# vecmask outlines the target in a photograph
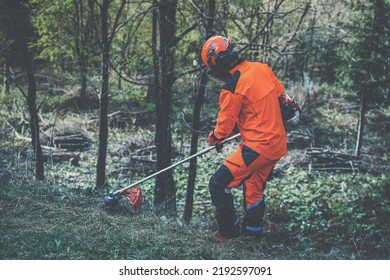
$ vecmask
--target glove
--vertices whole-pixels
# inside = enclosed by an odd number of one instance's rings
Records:
[[[217,138],[214,133],[214,131],[211,131],[208,136],[208,140],[211,144],[211,145],[215,146],[218,153],[221,152],[223,147],[222,140]]]

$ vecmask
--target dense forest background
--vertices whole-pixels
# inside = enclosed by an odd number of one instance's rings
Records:
[[[118,0],[0,0],[0,62],[1,66],[0,119],[0,258],[5,259],[95,259],[192,259],[251,258],[389,259],[390,171],[389,161],[390,149],[390,2],[386,0],[273,0],[263,1],[241,0],[158,0],[140,1]],[[288,94],[295,97],[303,108],[302,122],[296,127],[287,127],[289,154],[278,163],[267,187],[267,228],[270,234],[259,243],[236,242],[223,245],[210,244],[203,236],[215,228],[212,209],[207,186],[209,177],[238,143],[226,144],[222,153],[212,152],[166,172],[141,185],[146,201],[140,214],[124,203],[113,209],[104,206],[102,198],[110,191],[118,189],[208,147],[207,134],[213,127],[218,109],[218,94],[222,84],[207,77],[199,56],[203,41],[215,34],[229,37],[244,58],[269,64],[283,83]],[[236,198],[237,208],[240,212],[241,196],[238,188]]]

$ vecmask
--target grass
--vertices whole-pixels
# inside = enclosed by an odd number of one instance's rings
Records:
[[[239,239],[220,244],[211,241],[206,237],[211,231],[211,227],[197,222],[187,225],[179,219],[159,217],[154,213],[151,206],[146,206],[141,213],[136,213],[123,205],[113,209],[105,207],[102,201],[103,194],[97,192],[89,193],[85,191],[64,189],[47,180],[43,182],[37,182],[26,177],[18,178],[14,177],[11,182],[1,187],[0,194],[0,259],[21,259],[25,260],[38,259],[114,259],[136,259],[143,260],[186,259],[190,260],[243,259],[353,259],[359,255],[353,246],[334,243],[333,247],[322,250],[315,247],[316,242],[310,239],[300,240],[299,236],[277,224],[268,225],[275,233],[265,236],[261,241]],[[376,258],[374,255],[367,258]]]
[[[103,205],[104,192],[93,190],[96,158],[97,123],[90,118],[98,113],[92,111],[74,112],[50,110],[42,113],[42,125],[54,124],[81,128],[90,134],[92,140],[91,147],[81,152],[80,167],[73,167],[66,163],[46,163],[46,181],[35,181],[32,174],[34,167],[29,143],[15,139],[14,131],[25,137],[29,137],[27,120],[25,113],[11,98],[0,103],[0,116],[7,120],[0,133],[0,167],[13,171],[12,181],[0,184],[0,259],[138,259],[143,260],[186,259],[190,260],[247,259],[390,259],[390,233],[387,218],[390,214],[389,176],[381,173],[386,167],[388,146],[374,140],[379,138],[388,143],[386,128],[375,126],[377,113],[368,115],[368,129],[370,133],[366,138],[368,149],[375,152],[371,158],[376,174],[333,174],[308,171],[304,166],[297,165],[279,172],[267,185],[266,235],[259,241],[239,239],[220,244],[210,241],[206,235],[215,230],[213,212],[207,187],[209,177],[229,152],[233,151],[235,145],[226,145],[222,154],[210,153],[199,159],[195,195],[194,216],[190,225],[186,225],[180,218],[169,218],[157,216],[152,206],[154,181],[150,180],[142,185],[147,202],[141,213],[136,214],[124,204],[112,210]],[[121,167],[132,167],[131,151],[126,149],[132,139],[146,144],[153,140],[153,127],[135,127],[130,124],[126,128],[110,128],[107,164],[107,173],[111,187],[115,189],[150,174],[154,171],[153,165],[134,166],[138,169],[121,171]],[[353,111],[340,112],[329,107],[321,110],[312,109],[313,118],[303,122],[307,126],[316,125],[322,144],[349,151],[353,150]],[[182,212],[187,180],[187,163],[175,169],[179,216]],[[189,140],[185,128],[176,122],[173,127],[175,143],[180,143],[182,137]],[[240,213],[240,189],[235,192],[237,209]],[[294,160],[294,153],[302,155],[302,151],[293,151],[287,161]],[[184,145],[183,152],[178,157],[185,157],[189,147]],[[199,141],[199,150],[205,147],[206,140]],[[342,99],[331,101],[343,108]],[[118,96],[119,104],[125,103],[122,97]],[[212,119],[210,112],[205,118]]]

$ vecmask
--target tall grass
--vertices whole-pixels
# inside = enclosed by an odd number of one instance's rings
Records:
[[[377,240],[377,250],[367,250],[366,246],[375,244],[370,239],[372,235],[367,231],[366,244],[360,239],[344,229],[351,225],[351,217],[342,217],[350,208],[339,208],[343,213],[335,213],[331,223],[339,223],[334,232],[328,230],[329,225],[322,225],[322,219],[316,219],[318,211],[325,210],[313,204],[322,205],[329,198],[309,197],[310,187],[304,192],[299,200],[291,189],[290,201],[286,198],[288,192],[282,189],[274,190],[269,196],[270,210],[267,216],[267,233],[261,241],[250,240],[241,238],[220,244],[214,242],[207,238],[212,228],[201,223],[195,222],[188,226],[179,219],[168,219],[154,214],[153,207],[146,205],[141,213],[136,213],[131,209],[122,204],[115,208],[106,208],[102,201],[103,193],[64,189],[49,180],[39,182],[27,177],[14,176],[10,183],[2,186],[0,190],[0,259],[187,259],[344,259],[363,258],[368,259],[389,258],[388,228],[376,228],[378,236],[382,236],[382,240]],[[312,228],[299,228],[304,218],[314,223]],[[326,247],[320,246],[324,237],[328,242],[332,239],[333,245]],[[370,209],[384,216],[387,208]],[[302,210],[306,202],[309,210]],[[357,244],[352,243],[354,236]],[[360,225],[353,225],[355,230]],[[333,239],[328,238],[333,234]]]
[[[177,167],[174,172],[177,190],[179,217],[170,219],[157,215],[152,207],[154,180],[147,181],[142,187],[147,200],[141,213],[136,213],[125,204],[113,209],[104,207],[102,199],[107,193],[93,189],[95,168],[97,124],[88,120],[90,115],[47,112],[41,115],[49,123],[80,126],[91,134],[92,146],[81,153],[80,168],[64,163],[46,163],[46,181],[35,181],[33,174],[34,165],[30,144],[15,137],[16,132],[28,139],[28,123],[21,107],[17,110],[11,98],[0,105],[0,138],[0,168],[10,169],[14,175],[9,183],[0,183],[0,259],[390,259],[390,233],[388,219],[390,213],[389,174],[360,174],[354,175],[310,172],[303,165],[280,170],[268,184],[265,192],[267,204],[266,217],[266,233],[263,239],[256,241],[241,238],[220,244],[211,241],[206,236],[215,229],[213,212],[207,187],[209,178],[226,156],[236,148],[234,143],[225,146],[221,154],[212,152],[198,159],[198,168],[193,221],[188,226],[179,219],[183,208],[187,178],[187,164]],[[122,171],[120,167],[133,165],[129,151],[122,155],[112,152],[125,145],[129,139],[153,139],[153,127],[129,127],[111,129],[107,167],[111,188],[116,189],[154,172],[154,166],[143,165],[138,170]],[[339,149],[352,149],[351,139],[353,114],[346,110],[347,117],[342,117],[343,113],[333,113],[330,108],[317,111],[313,108],[314,121],[324,137],[322,144],[330,144]],[[387,151],[388,136],[380,143],[376,142],[371,148],[376,151]],[[240,188],[234,192],[238,214],[242,216],[241,194]],[[174,129],[178,134],[185,129],[177,123]],[[201,137],[199,150],[207,144],[205,139]],[[386,153],[378,154],[382,162],[386,161]],[[189,147],[185,147],[181,157],[185,157]],[[190,138],[187,134],[173,136]],[[368,136],[368,143],[375,143]],[[368,129],[375,129],[373,123]],[[306,125],[312,126],[307,120]],[[387,170],[381,165],[381,170]]]

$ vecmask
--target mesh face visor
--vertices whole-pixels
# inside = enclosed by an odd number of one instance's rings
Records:
[[[211,78],[216,79],[219,81],[226,82],[231,78],[231,74],[230,73],[226,68],[217,64],[207,70],[207,75]]]

